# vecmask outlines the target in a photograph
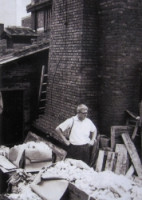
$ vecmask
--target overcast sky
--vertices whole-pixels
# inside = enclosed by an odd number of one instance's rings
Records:
[[[1,4],[0,13],[0,23],[4,23],[5,28],[7,26],[15,26],[13,25],[20,26],[21,24],[21,18],[25,17],[26,16],[30,15],[30,13],[27,13],[26,10],[26,5],[30,4],[31,0],[0,0],[0,6]]]

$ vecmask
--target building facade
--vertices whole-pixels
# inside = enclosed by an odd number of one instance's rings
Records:
[[[142,50],[141,46],[142,20],[141,11],[142,1],[133,0],[127,1],[95,1],[91,0],[87,1],[75,0],[74,1],[68,0],[59,0],[57,1],[52,1],[52,16],[49,59],[48,71],[49,75],[47,93],[48,99],[45,114],[43,117],[38,119],[36,125],[41,128],[46,132],[54,134],[56,125],[68,117],[75,114],[76,106],[80,103],[84,103],[88,105],[90,109],[89,115],[96,125],[101,134],[110,135],[110,129],[112,125],[121,125],[125,124],[126,116],[124,111],[128,109],[137,114],[139,114],[139,108],[138,106],[141,99],[141,54]]]
[[[89,116],[96,125],[100,133],[106,135],[110,135],[110,128],[114,125],[124,125],[126,121],[125,112],[127,109],[139,115],[139,110],[138,105],[141,100],[141,69],[142,58],[141,54],[142,50],[141,44],[142,40],[142,1],[134,0],[125,1],[105,0],[98,1],[90,0],[85,1],[79,0],[33,0],[27,7],[27,11],[31,13],[32,23],[32,27],[40,36],[37,42],[43,39],[42,46],[49,40],[48,53],[43,54],[46,60],[46,71],[48,75],[46,91],[46,102],[44,112],[42,115],[32,117],[31,120],[35,128],[42,131],[45,135],[49,134],[57,139],[58,137],[55,133],[55,129],[58,124],[67,118],[75,114],[77,105],[84,102],[89,108]],[[30,62],[31,70],[36,70],[31,61],[25,61]],[[42,62],[42,58],[38,57],[38,64]],[[37,109],[36,104],[32,109]],[[30,88],[34,87],[31,82]],[[38,88],[39,81],[36,86]],[[3,66],[3,62],[0,62]],[[21,59],[19,54],[19,59]]]

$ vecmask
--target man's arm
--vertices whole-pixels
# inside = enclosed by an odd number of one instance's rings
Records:
[[[58,126],[55,130],[57,133],[58,134],[59,134],[62,139],[63,140],[65,144],[69,146],[70,144],[69,140],[67,140],[62,131]]]
[[[95,132],[91,132],[90,135],[90,145],[94,145],[95,140],[96,142],[97,131],[93,131]]]

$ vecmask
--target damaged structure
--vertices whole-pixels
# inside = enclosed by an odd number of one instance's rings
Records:
[[[30,27],[9,27],[5,28],[1,23],[0,28],[0,89],[2,93],[3,103],[3,112],[1,116],[0,139],[0,144],[11,148],[15,145],[22,144],[31,130],[45,139],[55,142],[55,145],[62,143],[61,139],[55,132],[56,126],[67,118],[75,114],[75,110],[78,104],[83,103],[89,107],[89,116],[97,127],[99,134],[105,136],[100,138],[100,149],[96,158],[95,150],[95,146],[92,152],[92,160],[91,167],[99,173],[108,170],[117,174],[122,174],[129,178],[136,174],[140,178],[142,174],[141,167],[141,154],[142,144],[137,144],[141,136],[141,110],[138,106],[142,99],[141,92],[142,88],[142,58],[141,54],[142,50],[141,44],[142,40],[142,2],[137,0],[124,1],[106,0],[97,1],[91,0],[84,1],[78,0],[32,0],[30,5],[27,5],[27,12],[32,14],[30,18],[23,20],[23,25],[28,23]],[[67,199],[75,200],[86,199],[94,200],[97,196],[92,196],[74,188],[74,186],[70,185],[71,196]],[[65,151],[55,146],[51,149],[60,161],[64,159]],[[134,146],[137,145],[141,148],[138,153]],[[115,198],[122,197],[117,190]],[[110,139],[109,143],[104,144],[109,137]],[[77,191],[80,191],[80,196],[77,197]],[[137,160],[134,159],[133,152]],[[135,115],[128,111],[132,111]],[[58,156],[61,152],[62,156]]]

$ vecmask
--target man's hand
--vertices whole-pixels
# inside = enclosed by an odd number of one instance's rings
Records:
[[[65,143],[68,147],[70,144],[69,140],[66,140]]]
[[[90,143],[89,143],[92,147],[94,144],[94,140],[90,140]]]

